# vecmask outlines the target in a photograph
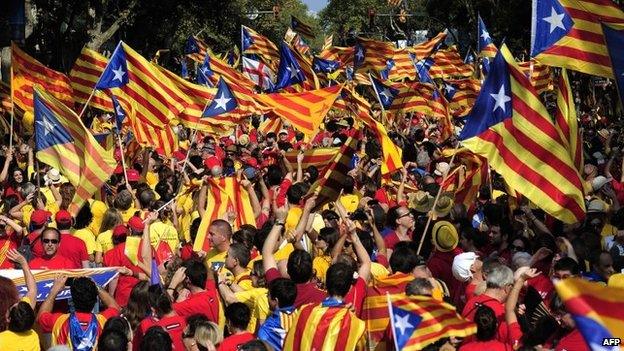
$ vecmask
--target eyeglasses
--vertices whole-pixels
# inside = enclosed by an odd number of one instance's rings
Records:
[[[407,212],[403,214],[398,217],[400,219],[404,217],[412,215],[412,213],[408,211],[409,212]]]
[[[57,239],[42,239],[42,242],[45,244],[55,244],[55,245],[59,243],[59,240]]]

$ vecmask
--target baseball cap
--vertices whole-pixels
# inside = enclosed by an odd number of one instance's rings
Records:
[[[118,237],[127,236],[128,234],[128,228],[124,225],[120,225],[122,224],[115,226],[112,233],[113,237]]]
[[[141,232],[145,229],[145,225],[140,217],[137,216],[133,216],[129,219],[128,223],[128,227],[132,230],[136,232]]]
[[[48,211],[38,209],[34,211],[33,210],[30,221],[32,224],[38,225],[42,225],[46,223],[51,217],[51,213]]]
[[[58,223],[70,223],[72,220],[72,215],[66,210],[60,210],[56,213],[55,218],[55,222]]]

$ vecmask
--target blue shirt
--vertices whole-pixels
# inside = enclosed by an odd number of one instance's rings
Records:
[[[285,330],[285,326],[288,327],[291,323],[285,323],[283,322],[292,320],[295,310],[295,306],[288,306],[290,307],[279,308],[273,311],[273,312],[258,329],[257,335],[258,339],[262,340],[270,344],[273,349],[277,351],[282,351],[284,341],[288,330]]]

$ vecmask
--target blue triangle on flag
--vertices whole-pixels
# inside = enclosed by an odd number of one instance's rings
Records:
[[[392,306],[392,314],[391,318],[393,318],[392,322],[393,332],[397,346],[401,350],[407,343],[416,329],[417,329],[423,318],[420,316],[412,312],[393,305]]]
[[[125,52],[121,40],[112,55],[106,67],[96,85],[94,89],[104,89],[125,86],[129,81],[127,63]]]
[[[221,78],[218,83],[218,87],[217,91],[213,100],[207,107],[203,112],[202,117],[214,117],[231,111],[235,109],[238,105],[235,97],[226,82]]]
[[[43,150],[56,145],[64,144],[73,142],[73,139],[67,130],[62,125],[56,117],[54,111],[52,111],[35,90],[33,99],[34,107],[34,120],[35,142],[36,150]]]
[[[193,36],[189,36],[189,37],[186,42],[184,48],[184,54],[188,54],[199,53],[200,49],[198,44],[196,40]]]
[[[380,81],[374,78],[372,80],[375,90],[378,96],[378,99],[382,105],[384,109],[388,109],[392,104],[392,103],[399,92],[399,90],[384,84]]]
[[[119,103],[118,99],[113,95],[112,97],[112,101],[115,115],[116,128],[121,131],[121,127],[124,120],[126,116],[126,112]]]
[[[558,0],[534,0],[533,4],[532,23],[531,48],[531,56],[535,56],[553,45],[569,32],[574,24],[574,21],[567,11]]]
[[[295,58],[293,53],[285,42],[282,42],[280,46],[280,62],[278,68],[276,85],[275,86],[275,91],[295,84],[300,83],[306,80],[306,78],[299,64]]]
[[[623,29],[614,28],[608,24],[602,23],[602,27],[607,48],[608,53],[610,57],[614,76],[622,104],[624,102],[624,27],[619,27]]]

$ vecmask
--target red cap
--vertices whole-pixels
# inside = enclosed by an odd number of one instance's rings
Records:
[[[38,225],[42,225],[46,223],[51,217],[51,213],[47,211],[39,209],[38,209],[34,211],[33,210],[30,221],[32,224]]]
[[[211,156],[204,160],[204,164],[209,170],[213,168],[215,166],[221,166],[221,163],[219,159],[215,156]]]
[[[56,223],[71,223],[72,219],[72,216],[68,211],[64,210],[60,210],[56,213],[55,218]]]
[[[249,157],[244,160],[244,163],[251,167],[256,168],[258,168],[258,163],[257,159],[256,159],[252,157]]]
[[[128,221],[128,225],[130,229],[136,232],[141,232],[145,229],[145,225],[140,217],[136,216],[132,216]]]
[[[139,172],[135,169],[131,168],[126,171],[129,183],[130,182],[137,182],[140,180],[140,176]]]
[[[124,225],[120,225],[122,224],[115,226],[112,233],[113,237],[118,237],[127,236],[128,234],[128,228]]]

